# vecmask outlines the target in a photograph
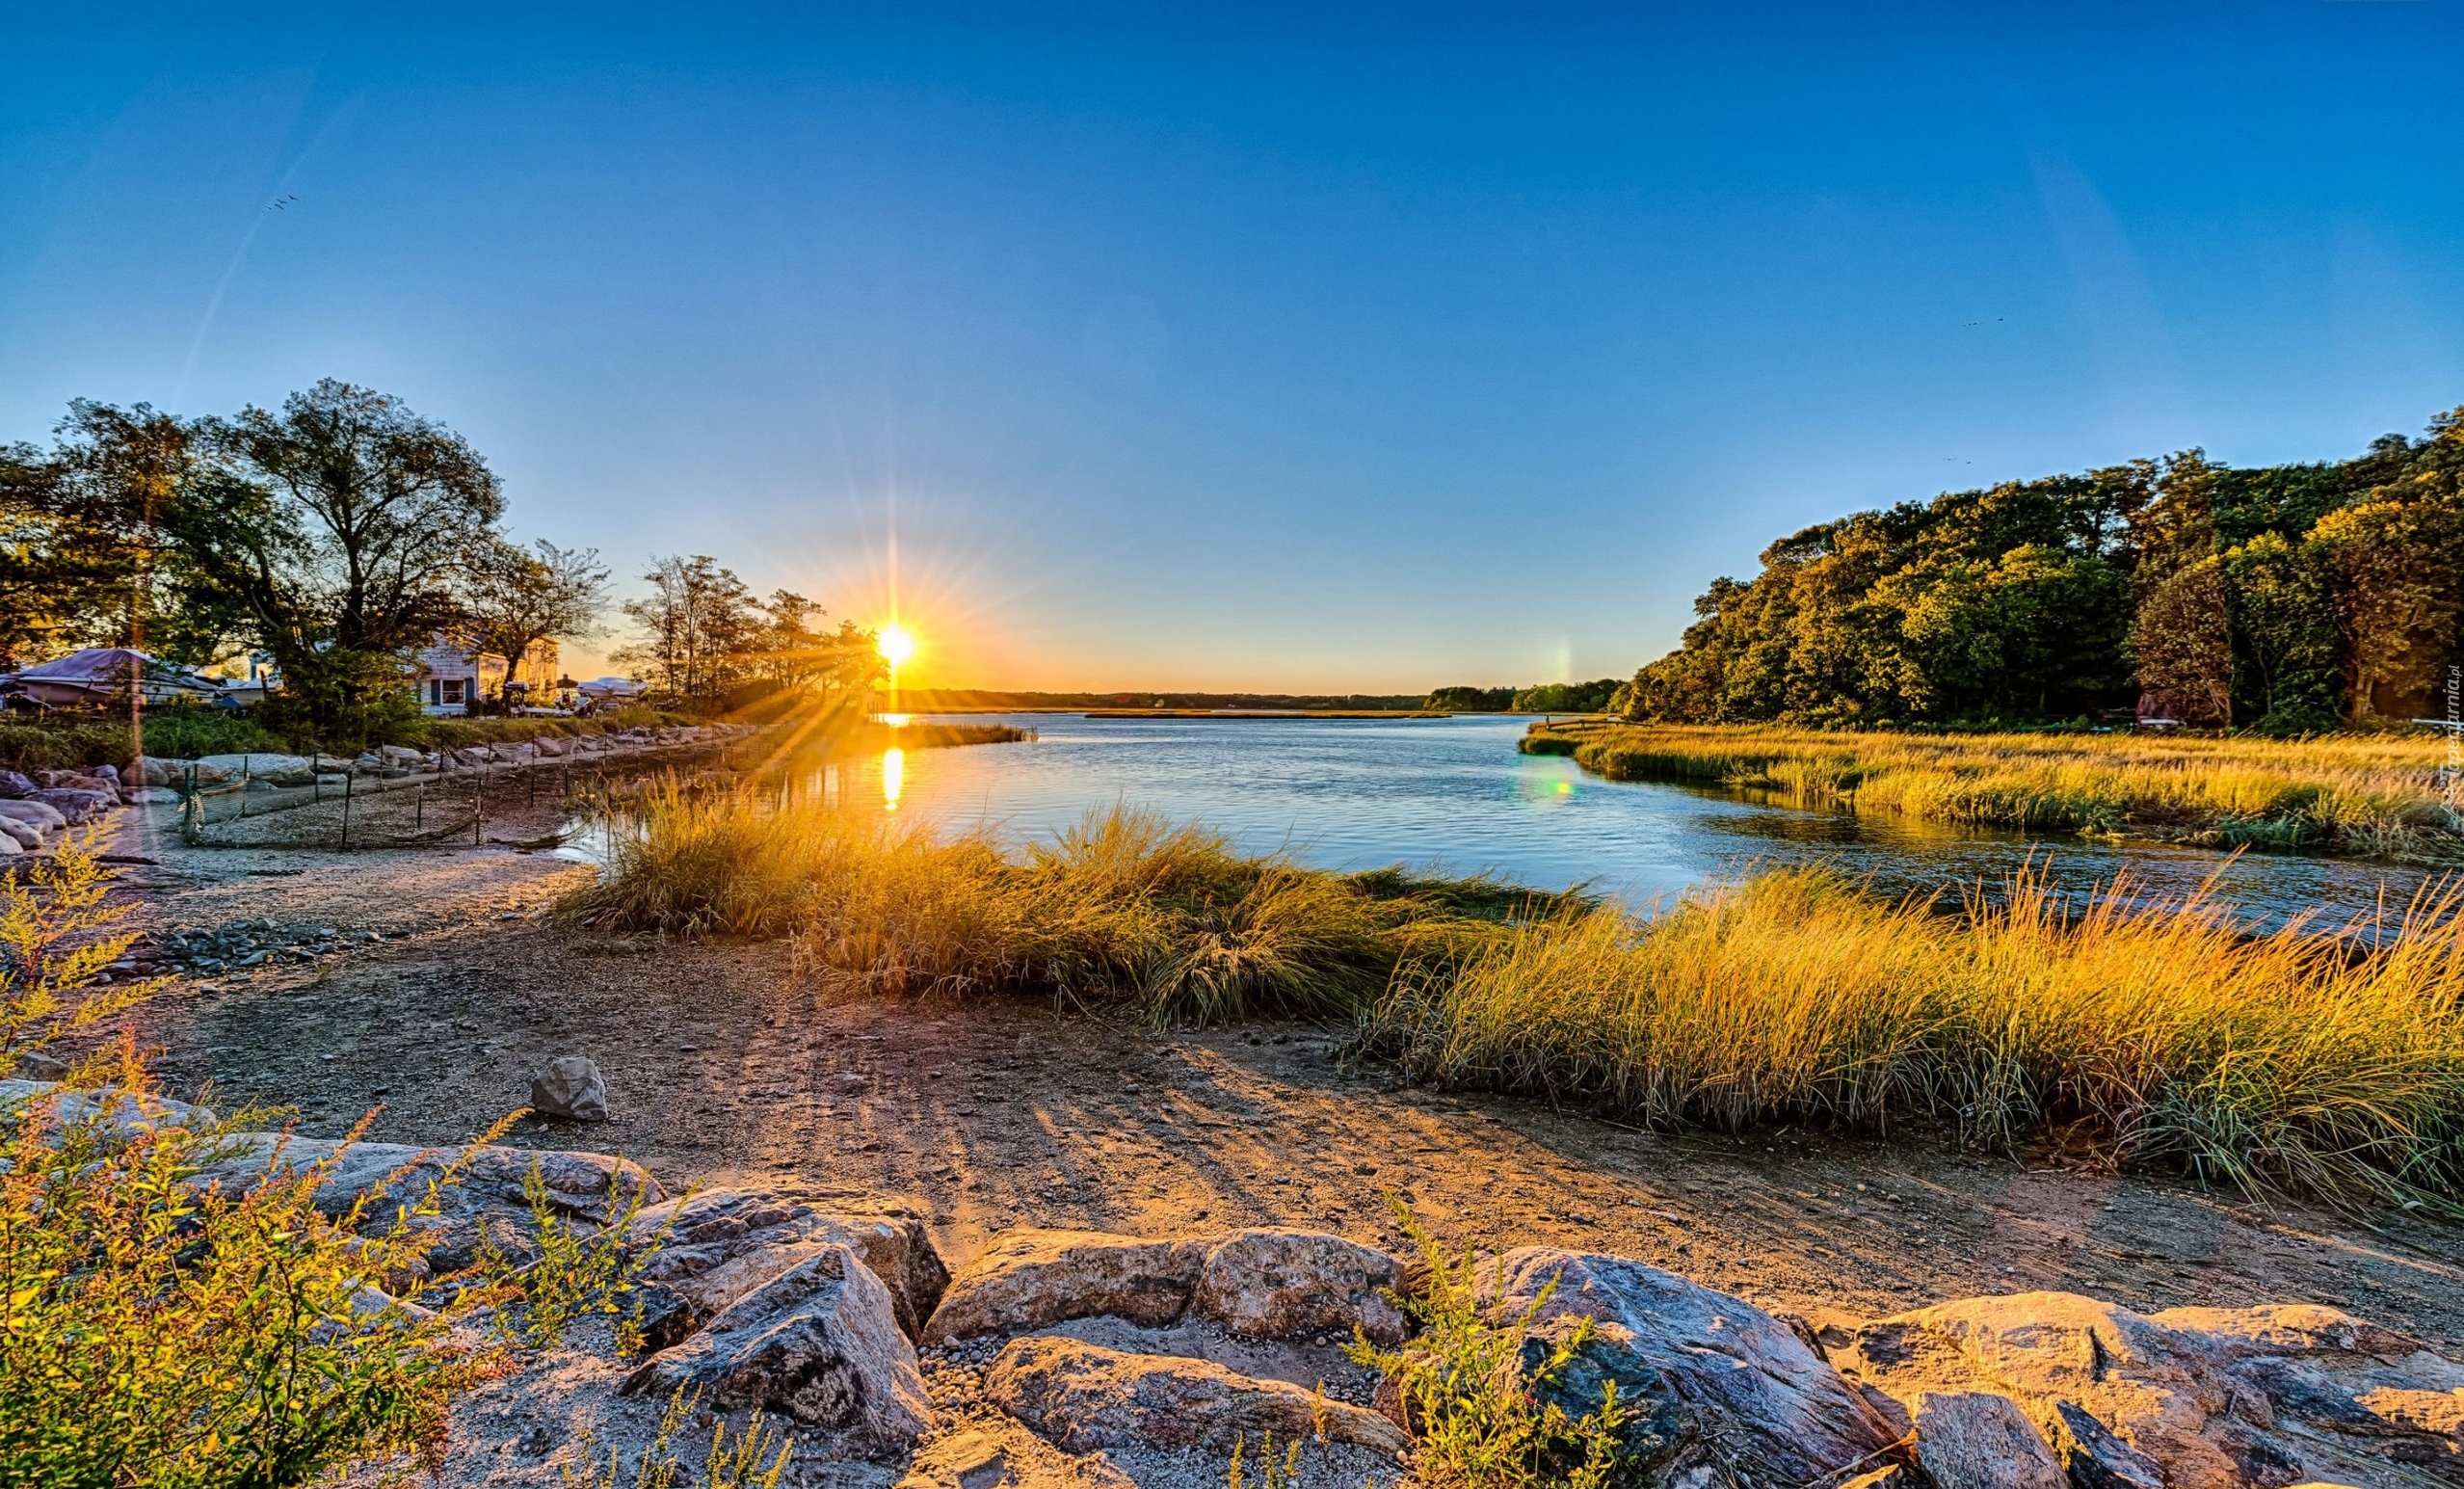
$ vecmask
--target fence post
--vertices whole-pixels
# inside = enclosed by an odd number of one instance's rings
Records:
[[[347,851],[351,811],[353,794],[353,774],[346,773],[344,800],[340,835],[340,851]]]
[[[247,796],[252,777],[250,757],[243,752],[243,776],[237,816],[244,819],[247,813]]]
[[[484,792],[488,766],[484,763],[478,767],[474,777],[474,846],[483,845],[482,829],[484,821]]]
[[[414,833],[424,830],[424,782],[414,781]]]

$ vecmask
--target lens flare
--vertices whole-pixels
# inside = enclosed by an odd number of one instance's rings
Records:
[[[913,657],[916,649],[915,641],[910,633],[898,625],[892,624],[882,628],[878,642],[879,653],[893,667],[901,666]]]

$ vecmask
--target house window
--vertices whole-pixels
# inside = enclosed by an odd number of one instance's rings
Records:
[[[464,678],[440,679],[441,693],[440,704],[448,705],[464,704]]]

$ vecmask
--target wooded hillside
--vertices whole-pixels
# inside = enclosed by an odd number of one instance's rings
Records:
[[[2198,452],[1938,496],[1814,525],[1769,545],[1752,581],[1721,577],[1700,598],[1681,649],[1641,669],[1616,704],[1629,717],[1690,722],[1783,721],[1802,724],[2009,723],[2071,719],[2123,707],[2189,724],[2292,731],[2440,712],[2464,592],[2464,408],[2436,417],[2423,440],[2389,434],[2353,460],[2237,470]]]

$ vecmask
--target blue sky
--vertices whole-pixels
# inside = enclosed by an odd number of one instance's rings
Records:
[[[917,673],[959,685],[1391,689],[1624,674],[1673,645],[1696,593],[1781,533],[1849,509],[2195,445],[2236,465],[2340,456],[2464,401],[2464,17],[2454,3],[2331,3],[2226,6],[1246,7],[754,9],[590,7],[51,8],[13,17],[0,58],[0,439],[40,439],[73,396],[222,412],[332,376],[388,389],[472,439],[506,480],[517,532],[598,546],[629,575],[654,551],[711,552],[761,589],[786,584],[868,622],[898,606],[926,643]]]

